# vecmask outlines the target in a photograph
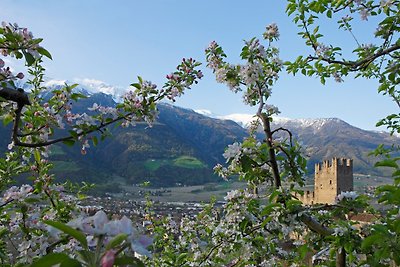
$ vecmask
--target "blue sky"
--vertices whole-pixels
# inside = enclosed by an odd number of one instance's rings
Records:
[[[165,81],[164,77],[173,70],[183,57],[192,57],[205,63],[204,50],[211,41],[216,40],[224,49],[232,63],[238,63],[238,58],[244,39],[261,36],[267,24],[274,22],[279,25],[281,37],[278,43],[282,60],[291,60],[301,54],[306,55],[310,52],[296,33],[297,29],[285,12],[286,1],[267,0],[253,1],[211,0],[195,1],[189,0],[139,1],[71,0],[65,1],[43,0],[39,1],[19,0],[2,0],[0,12],[0,21],[16,22],[21,26],[28,27],[36,37],[44,37],[43,46],[53,54],[53,61],[45,60],[48,79],[64,80],[107,84],[111,88],[126,89],[139,75],[160,85]],[[292,118],[311,118],[334,117],[342,119],[355,126],[366,129],[375,129],[374,125],[380,118],[397,111],[395,104],[386,97],[378,94],[376,81],[346,78],[344,84],[328,81],[326,86],[322,86],[316,78],[289,75],[282,72],[281,78],[273,89],[272,103],[280,108],[281,116]],[[183,107],[208,110],[217,115],[226,115],[234,113],[254,113],[255,109],[245,106],[240,95],[235,95],[223,85],[216,83],[212,73],[203,65],[205,76],[201,82],[175,103]],[[372,43],[373,21],[361,23],[356,29],[361,42]],[[335,34],[327,39],[346,47],[354,44],[349,33]],[[337,25],[325,23],[321,26],[329,33],[333,33]]]

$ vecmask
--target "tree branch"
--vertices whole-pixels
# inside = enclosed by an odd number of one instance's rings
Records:
[[[325,62],[329,64],[338,64],[343,65],[349,67],[351,71],[358,71],[365,68],[376,59],[384,55],[386,55],[398,50],[400,50],[400,44],[395,44],[386,49],[381,49],[376,53],[369,56],[361,60],[357,61],[335,60],[330,59],[328,58],[324,58],[312,56],[308,56],[308,60],[311,61],[316,60],[320,60]]]
[[[9,101],[10,101],[14,102],[23,107],[25,105],[29,105],[31,104],[29,99],[27,93],[25,93],[23,89],[19,88],[18,89],[14,89],[7,87],[2,87],[0,90],[0,97],[1,97]]]
[[[324,226],[317,221],[312,217],[306,214],[302,214],[299,218],[304,224],[308,226],[309,229],[323,236],[328,236],[334,233],[335,232],[331,229]]]
[[[277,132],[280,131],[284,131],[288,133],[290,142],[290,145],[293,146],[292,138],[293,136],[290,130],[287,129],[282,127],[280,127],[276,129],[271,132],[272,135]]]
[[[281,180],[278,166],[275,153],[275,150],[272,143],[272,134],[269,117],[264,113],[262,111],[264,104],[263,96],[261,92],[261,89],[259,87],[259,94],[260,100],[259,107],[257,112],[257,116],[259,117],[262,122],[264,132],[266,136],[266,142],[268,146],[269,154],[271,165],[272,172],[274,180],[274,184],[276,188],[282,187],[281,186]]]
[[[67,141],[75,139],[77,137],[83,136],[94,132],[99,131],[107,126],[116,122],[124,119],[124,117],[119,117],[105,123],[102,123],[96,127],[87,131],[83,131],[83,132],[77,134],[76,137],[71,136],[68,136],[44,142],[36,143],[29,143],[21,142],[18,138],[18,126],[20,119],[21,113],[21,109],[17,108],[18,109],[14,112],[16,113],[16,117],[14,123],[12,139],[13,139],[14,145],[18,146],[29,147],[35,148],[40,147],[48,146],[57,143]],[[132,112],[128,114],[125,115],[128,116],[135,114]]]

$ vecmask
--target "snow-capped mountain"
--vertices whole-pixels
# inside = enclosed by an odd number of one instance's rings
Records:
[[[102,81],[93,79],[88,79],[75,79],[71,81],[67,80],[54,80],[56,79],[49,80],[43,83],[43,85],[48,91],[42,91],[42,97],[50,96],[50,91],[63,88],[66,84],[68,85],[79,84],[73,90],[74,93],[80,93],[85,95],[90,96],[97,93],[102,93],[111,96],[116,102],[120,102],[122,95],[129,89],[118,86],[113,86],[106,83]],[[20,86],[27,92],[31,91],[31,85],[25,83]]]
[[[373,168],[376,158],[369,156],[369,153],[375,149],[380,144],[384,144],[388,146],[395,144],[400,144],[400,138],[396,136],[392,136],[386,132],[368,131],[355,127],[340,119],[336,118],[297,119],[296,119],[274,116],[271,127],[275,129],[282,127],[290,131],[295,139],[301,143],[306,153],[309,157],[309,162],[308,166],[312,168],[314,163],[318,162],[324,159],[329,159],[333,157],[346,157],[354,159],[354,169],[355,173],[374,174],[382,175],[386,170]],[[234,121],[243,127],[246,128],[255,117],[248,114],[234,114],[223,116],[212,116],[215,118]],[[280,132],[282,137],[287,137],[284,132]],[[263,138],[261,129],[259,138]]]

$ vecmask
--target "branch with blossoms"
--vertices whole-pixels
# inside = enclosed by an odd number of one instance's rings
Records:
[[[396,39],[396,34],[400,21],[398,18],[398,1],[381,1],[377,4],[372,1],[350,1],[317,3],[318,1],[300,1],[288,0],[287,13],[294,16],[294,21],[302,31],[299,33],[305,41],[306,45],[313,49],[314,55],[310,55],[304,58],[301,56],[291,63],[287,61],[288,71],[294,74],[300,70],[303,74],[309,76],[316,75],[321,78],[321,82],[325,83],[326,78],[333,76],[337,82],[341,82],[343,77],[351,73],[358,73],[367,78],[380,77],[390,72],[390,66],[392,62],[386,58],[396,58],[400,47]],[[342,18],[337,20],[339,28],[349,32],[355,40],[357,45],[352,52],[357,55],[357,59],[351,60],[342,57],[342,48],[338,46],[328,45],[323,44],[320,40],[324,37],[319,28],[317,21],[320,15],[325,15],[331,20],[334,13],[339,17],[342,13]],[[352,30],[353,13],[359,13],[361,20],[368,20],[368,16],[377,16],[382,13],[386,15],[379,23],[374,35],[375,39],[382,39],[382,42],[377,44],[360,44]]]
[[[356,78],[362,77],[369,79],[375,79],[379,81],[378,92],[390,97],[396,105],[400,108],[400,95],[398,87],[400,81],[398,77],[400,69],[400,45],[398,37],[400,23],[399,12],[399,1],[392,0],[372,1],[343,1],[339,2],[327,1],[302,1],[288,0],[287,14],[293,16],[294,21],[300,29],[299,35],[305,40],[305,44],[313,49],[313,55],[300,56],[292,62],[285,62],[288,72],[294,74],[300,71],[303,75],[320,77],[321,84],[325,84],[327,78],[333,77],[336,82],[343,82],[344,77],[352,74]],[[329,19],[338,23],[338,30],[343,30],[349,32],[356,42],[356,46],[345,52],[341,46],[327,45],[322,42],[324,35],[321,31],[318,22],[324,14]],[[353,31],[353,22],[364,23],[370,16],[375,20],[376,27],[366,26],[376,31],[370,33],[375,43],[368,44],[359,42]],[[399,113],[391,114],[377,122],[376,127],[386,126],[392,134],[400,131]],[[333,14],[339,18],[334,19]]]
[[[271,44],[279,38],[279,32],[276,24],[272,24],[267,27],[263,37],[269,42],[266,49],[258,39],[254,38],[245,42],[241,55],[242,60],[247,62],[243,65],[232,65],[225,62],[226,56],[222,49],[216,42],[212,42],[206,51],[207,66],[211,68],[215,74],[218,82],[226,83],[232,91],[237,92],[244,91],[244,102],[251,106],[259,105],[258,106],[256,115],[261,123],[262,128],[265,135],[265,145],[267,153],[266,157],[263,161],[253,160],[254,165],[261,165],[265,164],[269,165],[273,180],[273,184],[277,188],[281,187],[282,181],[281,172],[276,158],[279,150],[284,152],[287,156],[291,154],[283,148],[285,147],[274,144],[274,133],[284,129],[279,129],[272,131],[271,126],[272,116],[280,112],[277,108],[267,103],[271,95],[271,87],[278,78],[278,74],[282,68],[282,62],[278,56],[278,49]],[[292,139],[291,134],[289,131],[290,142],[292,147]],[[287,157],[288,161],[294,161],[293,157]],[[227,160],[231,161],[227,156]]]
[[[103,133],[103,129],[120,121],[123,126],[133,125],[138,121],[146,120],[149,124],[155,119],[157,102],[165,98],[173,101],[204,76],[201,71],[196,69],[200,63],[191,58],[182,60],[182,63],[178,65],[176,71],[166,76],[167,81],[160,91],[156,85],[139,77],[138,82],[131,84],[133,90],[125,94],[123,101],[114,108],[95,106],[90,111],[99,113],[90,116],[85,113],[81,114],[72,114],[70,100],[77,100],[83,96],[72,91],[76,85],[70,86],[66,85],[63,89],[53,91],[53,97],[45,103],[40,103],[36,100],[43,100],[39,94],[47,89],[42,87],[44,68],[40,65],[41,61],[40,57],[43,55],[51,59],[50,53],[39,45],[42,39],[34,39],[32,33],[16,24],[3,23],[0,29],[1,52],[2,56],[11,56],[18,59],[25,57],[26,65],[32,68],[29,71],[33,78],[27,82],[33,86],[32,92],[29,94],[15,87],[14,80],[18,78],[22,79],[24,75],[20,73],[15,77],[5,65],[4,61],[0,58],[0,97],[6,101],[16,103],[16,107],[10,104],[3,112],[14,110],[11,147],[18,146],[32,148],[46,147],[59,142],[70,143],[77,141],[83,142],[83,151],[88,145],[85,136],[95,132]],[[49,140],[48,136],[53,134],[52,127],[63,128],[66,123],[72,129],[67,136]]]
[[[253,200],[256,204],[249,204],[248,209],[254,205],[255,209],[252,213],[252,219],[244,219],[240,224],[246,225],[248,231],[255,219],[265,226],[260,230],[264,230],[271,235],[278,234],[280,230],[274,229],[276,222],[270,224],[275,216],[284,223],[297,221],[307,228],[289,230],[303,235],[304,231],[313,233],[323,239],[330,239],[335,235],[334,222],[329,225],[322,223],[313,214],[313,209],[301,208],[301,204],[291,192],[300,192],[296,187],[304,185],[303,177],[305,173],[306,161],[301,154],[301,147],[293,141],[291,132],[284,128],[271,129],[271,123],[274,115],[279,113],[277,108],[268,104],[272,86],[278,78],[278,74],[282,69],[282,62],[278,57],[278,49],[272,46],[273,41],[278,40],[279,34],[276,24],[268,25],[263,37],[269,42],[266,49],[259,40],[254,38],[246,42],[242,50],[241,57],[245,64],[232,65],[225,62],[226,56],[222,49],[216,42],[212,42],[206,51],[208,65],[215,74],[218,82],[226,83],[233,92],[244,92],[244,102],[251,106],[257,106],[256,115],[259,121],[252,125],[250,136],[241,143],[235,143],[227,148],[224,154],[228,164],[228,168],[218,164],[214,170],[224,177],[236,175],[248,182],[249,187],[257,198]],[[280,131],[287,132],[290,143],[277,139],[275,135]],[[255,136],[260,127],[266,138],[260,143]],[[266,194],[267,198],[265,206],[259,203],[262,197],[260,187]],[[264,188],[263,184],[271,178],[272,188]],[[337,253],[338,259],[343,259],[345,253],[340,248]],[[277,242],[276,245],[282,249],[286,243]],[[286,189],[286,185],[290,185],[290,189]],[[266,233],[260,233],[264,238]],[[258,212],[262,216],[255,216]],[[228,200],[228,205],[232,201]]]

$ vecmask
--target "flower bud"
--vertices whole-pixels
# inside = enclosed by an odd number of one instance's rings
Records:
[[[19,73],[18,73],[16,77],[20,79],[23,79],[24,78],[24,74],[21,72]]]
[[[108,250],[103,256],[101,259],[101,267],[112,267],[114,264],[116,253],[114,250]]]

